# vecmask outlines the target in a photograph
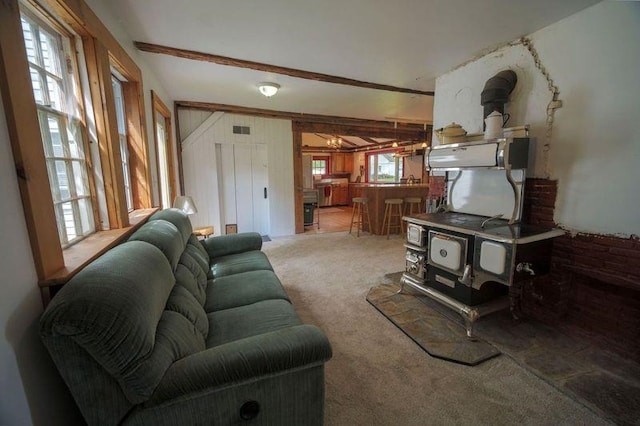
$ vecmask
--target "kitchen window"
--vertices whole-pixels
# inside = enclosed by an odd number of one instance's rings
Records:
[[[74,51],[75,39],[69,34],[64,33],[25,9],[21,13],[21,22],[34,98],[36,105],[56,219],[61,246],[66,247],[96,231],[86,152],[86,129],[84,125],[82,95],[78,80],[78,68]]]
[[[323,175],[329,173],[329,162],[328,157],[313,157],[312,162],[312,175]]]
[[[366,154],[368,174],[368,182],[374,182],[387,183],[400,182],[400,179],[403,175],[403,158],[398,156],[395,151],[390,151]]]

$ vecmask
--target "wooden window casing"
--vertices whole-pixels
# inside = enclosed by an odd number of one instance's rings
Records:
[[[98,144],[108,219],[108,231],[99,231],[67,249],[63,250],[59,241],[52,193],[50,189],[44,149],[42,144],[38,116],[23,39],[19,0],[0,0],[0,85],[11,144],[37,276],[42,287],[64,283],[85,265],[124,238],[152,212],[150,173],[146,136],[144,102],[141,71],[87,5],[81,0],[40,0],[56,17],[80,36],[87,69],[90,99],[93,115],[86,119],[95,121],[96,136],[89,136],[89,142]],[[127,212],[110,70],[112,64],[128,81],[123,86],[127,119],[134,212]],[[46,9],[34,3],[36,10]]]
[[[153,109],[153,121],[156,158],[156,165],[158,172],[158,193],[159,207],[164,208],[171,207],[173,201],[177,195],[175,173],[173,146],[172,139],[171,112],[153,90],[151,94]],[[158,137],[158,128],[159,124],[163,128],[165,135],[164,141]],[[162,200],[163,196],[163,186],[168,193],[166,194],[168,199],[164,204]],[[165,173],[161,173],[161,169],[166,171],[165,182],[162,181]],[[163,157],[163,152],[167,163],[163,165]]]

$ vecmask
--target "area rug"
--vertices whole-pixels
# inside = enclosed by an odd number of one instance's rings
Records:
[[[471,340],[467,338],[465,329],[433,308],[428,305],[422,296],[405,293],[397,293],[400,288],[398,284],[390,283],[372,287],[366,297],[367,301],[430,355],[434,357],[462,364],[474,366],[499,355],[500,351],[482,339]]]

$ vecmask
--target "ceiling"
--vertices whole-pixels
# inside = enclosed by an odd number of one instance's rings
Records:
[[[110,10],[134,41],[143,42],[376,83],[424,91],[435,90],[435,78],[486,51],[531,33],[593,4],[599,0],[394,0],[325,0],[312,2],[289,0],[190,0],[183,2],[172,0],[91,0]],[[309,80],[279,74],[186,59],[161,54],[142,52],[143,56],[173,100],[206,102],[299,113],[359,118],[374,120],[432,122],[433,97]],[[280,91],[271,98],[265,98],[256,89],[260,81],[272,81],[281,85]]]

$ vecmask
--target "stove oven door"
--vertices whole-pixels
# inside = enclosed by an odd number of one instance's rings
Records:
[[[495,281],[507,285],[511,285],[511,275],[513,268],[512,264],[513,254],[513,244],[490,240],[477,236],[475,237],[474,268],[474,276],[475,274],[474,286],[478,286],[487,281]]]
[[[467,239],[444,233],[435,231],[429,231],[429,249],[428,264],[445,270],[459,276],[463,275],[467,254]]]

